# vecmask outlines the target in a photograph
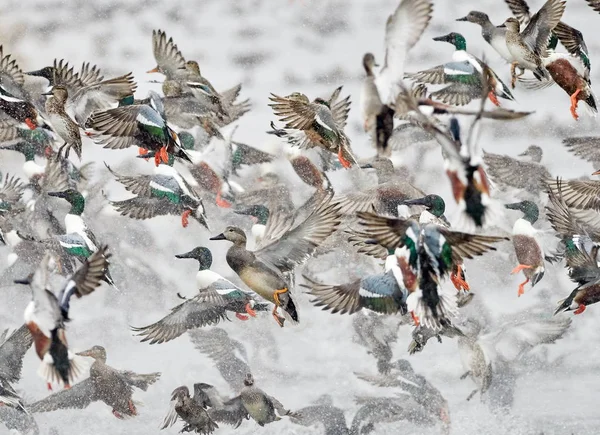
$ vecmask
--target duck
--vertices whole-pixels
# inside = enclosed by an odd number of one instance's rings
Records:
[[[545,190],[545,184],[544,180],[552,178],[550,173],[546,167],[540,163],[544,154],[542,148],[537,145],[529,145],[526,150],[518,155],[521,159],[503,155],[483,151],[483,158],[486,168],[486,172],[494,183],[527,192],[536,195]]]
[[[200,402],[210,407],[208,411],[209,416],[217,423],[224,423],[232,425],[234,429],[238,428],[244,420],[248,420],[250,418],[246,410],[242,407],[236,406],[236,402],[235,398],[224,398],[217,390],[214,386],[204,383],[196,383],[194,386],[194,394],[195,400]]]
[[[112,414],[119,419],[137,416],[138,412],[135,402],[132,398],[134,387],[146,392],[148,387],[159,380],[161,373],[140,374],[127,370],[118,370],[106,364],[107,358],[107,352],[103,346],[96,345],[87,350],[77,353],[78,357],[88,357],[94,360],[90,368],[88,378],[74,385],[69,389],[55,393],[30,405],[31,412],[36,413],[55,411],[61,409],[85,409],[93,402],[100,401],[112,408]]]
[[[107,268],[109,255],[106,246],[102,246],[86,260],[72,276],[68,277],[57,297],[52,291],[47,289],[50,254],[46,254],[35,272],[25,279],[15,280],[16,284],[28,285],[32,291],[32,300],[27,306],[24,314],[25,322],[33,338],[37,355],[42,362],[38,373],[46,380],[49,391],[53,382],[62,383],[66,389],[70,389],[70,384],[80,373],[83,362],[68,349],[65,330],[65,322],[69,321],[70,298],[74,295],[80,297],[90,294],[99,286]]]
[[[218,424],[212,419],[206,409],[207,406],[199,400],[195,390],[194,397],[190,396],[190,392],[188,386],[180,386],[171,393],[171,403],[169,412],[164,418],[160,428],[162,430],[174,425],[179,417],[185,424],[181,432],[192,432],[200,434],[210,434],[219,428]]]
[[[510,17],[503,24],[506,28],[506,42],[508,50],[513,58],[511,66],[511,87],[515,87],[517,77],[516,68],[519,67],[522,71],[519,76],[523,74],[526,69],[531,70],[536,78],[540,79],[544,78],[547,79],[551,77],[543,64],[542,59],[547,55],[546,50],[551,33],[560,20],[565,9],[566,3],[564,0],[547,0],[540,10],[533,16],[525,28],[521,31],[519,22],[516,18]]]
[[[217,273],[210,270],[212,263],[212,253],[208,248],[200,246],[186,253],[175,255],[179,259],[196,259],[199,264],[199,269],[196,275],[196,283],[198,290],[198,294],[172,309],[170,314],[154,324],[140,328],[132,328],[138,335],[143,337],[142,342],[149,341],[149,344],[162,343],[175,339],[188,330],[209,325],[215,325],[221,320],[227,319],[226,312],[231,311],[242,321],[248,320],[248,316],[256,317],[256,311],[268,311],[268,305],[257,303],[253,295],[241,289],[234,284]]]
[[[250,251],[246,249],[247,236],[239,227],[229,226],[220,234],[209,239],[231,241],[234,245],[229,248],[226,257],[227,263],[248,287],[270,302],[275,304],[272,314],[277,323],[283,328],[284,319],[276,313],[279,306],[295,324],[299,321],[298,312],[290,291],[290,283],[284,274],[290,272],[298,265],[306,261],[320,244],[335,231],[339,224],[341,215],[339,205],[329,197],[322,201],[305,220],[281,235],[279,239],[275,240],[258,250]],[[283,257],[282,252],[287,253]]]
[[[468,376],[476,383],[477,387],[467,396],[468,401],[479,391],[481,398],[486,393],[490,396],[489,405],[493,409],[498,408],[504,412],[511,407],[517,375],[515,371],[518,364],[530,351],[542,344],[551,344],[563,337],[570,327],[572,322],[567,318],[546,318],[530,317],[526,319],[516,319],[507,321],[493,328],[482,324],[472,318],[462,320],[457,325],[465,335],[458,338],[458,348],[462,364],[466,371],[460,378],[465,380]]]
[[[466,16],[458,19],[455,21],[470,22],[480,26],[483,39],[505,60],[508,62],[512,61],[513,57],[508,49],[506,39],[506,27],[503,25],[496,26],[492,24],[487,14],[479,11],[470,11]]]
[[[576,252],[569,255],[567,262],[570,268],[569,275],[572,281],[576,282],[579,285],[571,292],[567,298],[558,301],[555,315],[561,312],[573,311],[573,314],[578,315],[583,313],[587,307],[600,301],[600,268],[598,267],[597,258],[598,247],[594,247],[591,252],[577,250]]]
[[[256,205],[252,205],[248,207],[234,209],[233,211],[237,214],[251,216],[255,222],[252,226],[250,231],[253,237],[254,245],[260,244],[265,236],[270,215],[270,211],[269,208],[261,204]]]
[[[414,220],[394,219],[367,212],[358,212],[359,223],[373,240],[387,249],[405,248],[404,260],[400,264],[405,284],[410,293],[407,299],[407,306],[417,325],[422,324],[437,330],[450,323],[449,318],[456,313],[456,297],[441,287],[441,280],[452,270],[453,258],[457,256],[469,259],[495,249],[491,244],[507,239],[503,237],[477,235],[454,231],[432,224],[421,225]],[[414,282],[407,284],[407,278]]]
[[[343,130],[346,124],[350,103],[349,96],[339,101],[337,101],[343,87],[338,87],[328,100],[318,97],[310,102],[307,96],[296,92],[285,97],[272,94],[269,99],[273,102],[270,105],[274,112],[285,124],[285,129],[290,130],[288,137],[292,144],[305,148],[319,147],[337,155],[340,162],[345,169],[357,164],[357,162],[350,147],[350,141]]]
[[[68,158],[70,150],[72,147],[80,160],[82,153],[82,145],[81,136],[79,130],[79,126],[66,112],[65,107],[68,97],[68,93],[67,88],[63,85],[56,85],[49,91],[43,94],[49,96],[46,102],[46,112],[49,120],[56,134],[64,143],[59,149],[59,153],[64,152],[65,158]]]
[[[377,117],[382,111],[384,106],[381,100],[375,79],[373,68],[377,66],[374,55],[371,53],[366,53],[363,57],[363,64],[366,74],[362,84],[360,101],[361,107],[361,113],[363,121],[363,128],[365,132],[371,131],[376,124]]]
[[[479,59],[466,51],[466,39],[459,33],[453,32],[446,35],[433,38],[434,41],[443,41],[454,45],[455,49],[452,58],[452,62],[423,71],[405,75],[404,77],[423,84],[451,84],[440,90],[433,92],[430,96],[448,104],[459,105],[465,105],[474,99],[482,98],[485,81],[483,77],[484,69],[488,72],[489,91],[487,95],[491,102],[497,106],[501,106],[497,97],[513,101],[515,100],[509,89],[489,66]]]
[[[173,154],[177,157],[191,162],[189,155],[183,150],[176,132],[169,127],[165,119],[164,110],[161,100],[156,92],[149,91],[149,105],[143,104],[135,104],[93,113],[86,121],[87,133],[95,143],[102,145],[106,148],[117,149],[127,148],[135,143],[141,148],[141,155],[146,154],[143,150],[154,151],[155,164],[168,162],[168,154]]]
[[[447,401],[438,389],[423,376],[415,372],[410,362],[405,359],[399,359],[392,364],[392,368],[390,372],[386,374],[371,375],[362,373],[354,373],[358,378],[378,387],[396,388],[400,388],[407,393],[432,416],[438,419],[442,422],[445,432],[449,431],[451,422],[449,406]]]
[[[68,62],[64,59],[59,60],[54,59],[53,64],[40,69],[24,73],[26,75],[36,77],[41,77],[47,80],[50,87],[57,85],[62,85],[67,88],[68,94],[73,95],[80,89],[84,87],[100,83],[103,79],[100,68],[88,62],[83,62],[79,72],[75,72],[74,67],[70,66]]]
[[[134,219],[147,219],[157,216],[169,214],[180,215],[182,227],[186,228],[189,224],[188,219],[190,215],[208,230],[209,228],[202,199],[198,195],[178,171],[173,168],[174,156],[169,153],[167,162],[155,166],[153,175],[124,176],[115,172],[107,165],[108,169],[118,182],[125,186],[126,190],[138,196],[120,201],[110,201],[111,205],[123,216],[127,216]]]
[[[29,331],[28,327],[24,324],[9,335],[6,329],[0,336],[0,361],[2,361],[0,369],[0,403],[24,413],[28,413],[25,405],[22,400],[11,385],[20,381],[24,356],[31,347],[33,341],[33,337]]]
[[[0,87],[10,94],[16,97],[26,99],[27,95],[23,87],[25,80],[24,74],[17,62],[10,53],[5,54],[4,48],[0,44],[0,81],[1,85]]]
[[[0,113],[4,113],[15,120],[27,126],[29,129],[34,130],[40,125],[44,125],[44,121],[43,121],[34,105],[27,101],[16,97],[10,93],[0,84]]]
[[[531,281],[532,287],[534,286],[543,278],[545,270],[544,253],[539,243],[536,239],[537,230],[532,226],[539,219],[539,210],[537,205],[531,201],[522,201],[517,203],[506,204],[505,207],[509,209],[522,211],[523,216],[515,221],[512,233],[512,238],[515,252],[519,265],[512,270],[512,275],[522,271],[527,279],[519,285],[518,296],[524,295],[524,286]]]
[[[192,151],[188,151],[193,163],[189,168],[190,174],[202,190],[214,197],[214,201],[219,208],[231,208],[235,197],[228,180],[217,172],[212,165],[207,162],[202,154]]]

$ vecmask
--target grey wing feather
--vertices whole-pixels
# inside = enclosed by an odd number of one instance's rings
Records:
[[[341,214],[339,204],[331,201],[331,197],[328,197],[310,214],[306,220],[287,232],[278,240],[254,252],[260,260],[272,265],[282,271],[290,271],[296,266],[307,260],[321,243],[335,231],[340,223]]]
[[[126,190],[136,195],[146,197],[151,197],[150,183],[152,179],[152,175],[147,175],[127,176],[121,175],[113,171],[108,164],[105,163],[105,165],[112,175],[115,176],[115,179],[124,186]]]
[[[232,425],[235,429],[239,427],[244,419],[249,419],[248,413],[243,405],[240,395],[224,402],[222,407],[208,409],[208,413],[213,420],[217,422],[221,422]]]
[[[161,69],[169,79],[176,75],[179,69],[185,68],[185,60],[181,53],[178,49],[172,38],[167,39],[166,33],[160,29],[153,31],[152,39],[153,47],[153,53],[156,61],[160,69]]]
[[[567,148],[570,151],[577,156],[590,162],[600,162],[600,137],[589,137],[571,137],[563,139],[563,143]]]
[[[16,330],[4,341],[0,347],[0,375],[8,381],[14,383],[19,381],[21,374],[23,359],[26,352],[30,349],[33,342],[33,338],[30,333],[26,325],[23,325]]]
[[[176,215],[180,213],[180,210],[178,206],[167,200],[157,198],[136,197],[125,200],[110,202],[122,216],[127,216],[133,219],[137,219],[141,220],[148,219],[158,216],[169,215]]]
[[[476,98],[480,98],[482,94],[481,91],[481,86],[475,86],[471,84],[461,83],[454,83],[444,88],[430,93],[430,97],[441,101],[447,104],[462,106],[467,104]]]
[[[549,39],[552,31],[560,21],[565,8],[565,2],[562,0],[548,0],[537,13],[532,16],[531,19],[521,34],[523,41],[533,52],[539,56],[545,57]]]
[[[487,173],[493,181],[516,188],[530,190],[528,191],[538,192],[544,189],[545,185],[543,180],[552,176],[545,167],[537,163],[529,162],[524,162],[509,156],[489,153],[484,152],[483,160],[487,167]]]
[[[160,378],[161,374],[160,372],[151,373],[147,374],[140,374],[130,371],[119,371],[119,374],[126,379],[127,383],[135,387],[144,391],[147,391],[148,387],[156,382]]]
[[[92,380],[88,378],[68,389],[63,390],[53,394],[39,401],[32,403],[28,408],[30,412],[34,413],[54,411],[60,409],[83,409],[98,399]]]

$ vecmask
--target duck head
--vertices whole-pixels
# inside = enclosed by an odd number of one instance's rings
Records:
[[[510,17],[499,27],[506,27],[507,30],[514,33],[519,33],[520,31],[520,25],[519,21],[515,18],[514,17]]]
[[[523,218],[532,224],[538,220],[539,214],[539,209],[537,205],[531,201],[526,200],[520,202],[508,204],[505,205],[505,208],[509,209],[516,210],[523,212]]]
[[[186,70],[198,76],[201,76],[201,73],[200,68],[198,62],[191,60],[186,62],[185,67]]]
[[[371,53],[366,53],[363,57],[363,66],[368,76],[373,76],[373,68],[378,66],[376,63],[374,55]]]
[[[104,347],[97,345],[96,345],[91,348],[87,350],[80,352],[77,353],[77,355],[86,357],[90,357],[94,359],[102,362],[106,362],[106,351]]]
[[[530,145],[524,152],[519,154],[519,156],[526,156],[530,157],[532,162],[538,163],[542,161],[543,152],[542,148],[536,145]]]
[[[195,148],[195,139],[193,135],[188,132],[184,131],[178,133],[179,139],[183,149],[188,150],[194,150]]]
[[[466,50],[466,40],[461,34],[454,32],[449,33],[449,34],[433,38],[434,41],[440,41],[447,42],[455,46],[456,50]]]
[[[270,214],[269,209],[265,206],[260,204],[258,205],[253,205],[249,207],[241,209],[234,210],[234,213],[244,215],[248,215],[252,217],[256,220],[256,223],[262,225],[266,225],[268,219]]]
[[[236,245],[245,246],[247,240],[244,231],[237,227],[232,226],[228,226],[224,231],[224,232],[220,234],[209,239],[210,240],[227,240],[234,243]]]
[[[74,189],[69,189],[59,192],[48,192],[48,195],[51,196],[66,199],[71,205],[71,209],[69,214],[80,215],[83,213],[85,205],[85,199],[81,193]]]
[[[42,77],[47,79],[50,83],[54,83],[55,72],[56,70],[53,66],[48,66],[41,69],[24,73],[31,76],[33,76]]]
[[[55,85],[48,92],[41,94],[43,95],[52,96],[57,101],[64,104],[67,100],[68,96],[68,92],[66,87],[63,85]]]
[[[173,391],[171,395],[171,401],[176,401],[174,400],[180,401],[184,399],[185,398],[189,398],[190,396],[189,390],[187,386],[182,386],[180,387],[179,387],[174,390]]]
[[[482,12],[476,11],[472,11],[466,16],[458,19],[455,21],[464,21],[473,23],[481,25],[483,25],[489,22],[489,16],[486,14]]]
[[[431,194],[424,197],[405,201],[401,204],[409,206],[414,205],[420,205],[425,207],[428,212],[439,218],[444,215],[445,209],[445,201],[439,195]]]
[[[253,377],[251,373],[247,373],[244,380],[244,385],[247,386],[252,386],[254,385],[254,381]]]
[[[183,259],[196,259],[199,263],[199,270],[207,270],[211,267],[212,263],[212,255],[210,249],[201,246],[195,248],[187,253],[174,255],[176,258]]]

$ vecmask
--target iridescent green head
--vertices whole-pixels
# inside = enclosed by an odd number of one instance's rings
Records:
[[[48,195],[51,196],[66,199],[71,205],[71,209],[68,214],[80,215],[83,213],[85,205],[85,199],[81,193],[74,189],[70,189],[60,192],[48,192]]]
[[[505,205],[506,208],[523,212],[524,215],[523,218],[532,224],[538,220],[539,216],[539,208],[535,203],[531,201],[526,200],[520,202],[508,204]]]
[[[212,255],[210,249],[201,246],[195,248],[187,253],[174,255],[176,258],[183,259],[196,259],[199,263],[199,270],[207,270],[211,268],[212,262]]]

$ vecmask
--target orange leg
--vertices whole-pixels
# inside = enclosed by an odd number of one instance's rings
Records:
[[[529,281],[528,277],[524,282],[519,285],[518,290],[518,297],[519,297],[524,294],[525,290],[524,291],[524,287]]]
[[[37,122],[34,120],[30,118],[26,118],[24,122],[31,130],[35,130],[37,127]]]
[[[243,321],[245,321],[249,320],[249,317],[240,313],[237,313],[235,314],[237,318]]]
[[[570,96],[571,104],[570,110],[572,115],[575,120],[578,120],[578,116],[577,111],[578,101],[577,96],[581,93],[581,89],[578,88],[574,93]]]
[[[415,326],[419,326],[420,325],[420,321],[418,317],[418,316],[415,315],[414,312],[410,311],[412,312],[410,313],[414,322]]]
[[[520,264],[514,268],[511,272],[511,274],[515,274],[518,273],[524,269],[531,269],[532,267],[533,266]]]
[[[280,327],[283,327],[284,325],[284,318],[278,315],[277,310],[277,305],[275,305],[272,312],[273,317]]]
[[[187,227],[189,223],[188,220],[189,215],[190,217],[191,211],[192,210],[185,210],[182,215],[181,218],[182,225],[185,229]]]
[[[511,65],[511,70],[510,68],[511,74],[511,85],[512,89],[514,89],[516,85],[517,76],[516,75],[516,68],[518,64],[518,62],[513,62]]]
[[[220,189],[216,197],[216,203],[219,207],[224,208],[231,208],[231,203],[226,200],[222,198]]]
[[[583,304],[580,304],[579,306],[574,312],[575,315],[578,315],[584,312],[586,308],[587,307]]]
[[[245,306],[246,313],[252,317],[256,317],[256,311],[252,309],[252,308],[249,302]]]
[[[169,156],[166,147],[162,147],[159,152],[162,162],[166,164],[169,160]]]
[[[489,91],[488,96],[489,100],[495,105],[499,107],[500,107],[500,104],[494,92],[493,91]]]
[[[456,273],[454,273],[454,271],[450,274],[450,278],[452,282],[456,289],[460,291],[461,290],[469,291],[470,287],[468,283],[462,278],[463,274],[462,272],[462,268],[459,264],[456,267]]]
[[[161,159],[160,152],[155,152],[154,157],[155,166],[159,166]]]
[[[340,146],[338,153],[338,158],[343,167],[346,168],[346,169],[351,167],[352,165],[349,161],[344,158],[343,155],[342,149]]]
[[[138,154],[141,155],[146,155],[148,154],[148,150],[144,148],[140,147],[138,147]]]
[[[280,295],[285,293],[289,291],[288,290],[287,288],[282,288],[284,289],[276,290],[275,291],[273,295],[273,298],[277,306],[280,306],[281,304],[279,296]]]

